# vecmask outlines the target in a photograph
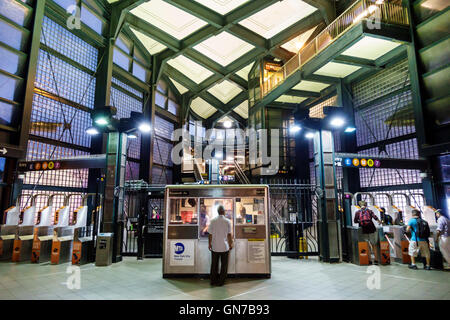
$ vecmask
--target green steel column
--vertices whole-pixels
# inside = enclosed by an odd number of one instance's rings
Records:
[[[114,233],[113,255],[113,262],[118,262],[122,260],[121,251],[122,253],[122,244],[123,230],[125,222],[124,217],[124,189],[127,152],[126,148],[127,140],[127,133],[111,132],[108,136],[106,155],[106,177],[104,197],[104,204],[102,222],[102,232],[110,232]]]
[[[342,259],[341,255],[340,226],[339,216],[337,214],[337,196],[335,178],[333,136],[331,131],[320,130],[315,133],[314,140],[314,153],[317,190],[321,190],[318,202],[318,217],[319,249],[320,259],[325,262],[340,262]]]

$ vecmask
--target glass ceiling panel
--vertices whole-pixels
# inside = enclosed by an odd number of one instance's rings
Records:
[[[183,94],[189,91],[189,90],[178,82],[171,78],[169,78],[180,93],[181,94]]]
[[[234,36],[227,32],[224,31],[219,34],[211,37],[197,45],[193,47],[193,48],[206,56],[216,62],[223,66],[226,66],[247,53],[252,50],[254,46]]]
[[[199,64],[184,56],[180,55],[175,58],[168,61],[167,63],[185,75],[198,84],[202,82],[208,78],[213,75],[213,73]]]
[[[130,11],[134,15],[142,19],[158,28],[177,39],[180,40],[185,38],[199,29],[207,25],[206,22],[194,16],[189,13],[161,0],[152,0],[142,4]]]
[[[237,75],[247,81],[248,81],[248,75],[254,63],[253,61],[252,63],[251,63],[242,69],[235,73],[237,74]]]
[[[300,0],[283,0],[272,5],[254,14],[248,18],[241,21],[239,24],[262,36],[267,39],[271,38],[290,26],[306,17],[318,9]]]
[[[191,108],[194,112],[200,116],[205,119],[209,118],[212,115],[218,110],[215,108],[210,104],[201,98],[199,97],[198,97],[192,101],[191,104]]]
[[[148,36],[135,29],[130,27],[131,30],[151,55],[154,55],[162,51],[167,48],[166,46],[162,44]]]
[[[316,26],[303,33],[291,40],[283,44],[281,47],[289,51],[294,53],[298,53],[300,49],[304,46],[306,42],[317,27],[318,26]]]
[[[243,102],[235,108],[234,109],[235,112],[245,119],[249,118],[248,117],[248,100],[247,100]]]
[[[222,15],[224,15],[232,11],[240,6],[245,3],[249,1],[250,0],[194,0],[197,2],[208,8],[213,10]]]
[[[242,89],[232,82],[228,80],[225,80],[219,83],[218,83],[208,90],[208,92],[215,96],[218,99],[222,102],[226,104],[242,91]]]

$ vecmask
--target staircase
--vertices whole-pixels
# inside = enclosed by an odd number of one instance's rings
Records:
[[[418,51],[419,75],[422,79],[424,100],[424,109],[431,113],[438,124],[450,123],[450,114],[447,109],[450,104],[450,92],[447,87],[450,82],[450,1],[446,0],[418,0],[413,3],[413,10],[412,12],[416,34],[416,44]]]
[[[235,170],[236,180],[241,184],[251,184],[250,180],[248,178],[237,161],[235,160],[234,159]]]

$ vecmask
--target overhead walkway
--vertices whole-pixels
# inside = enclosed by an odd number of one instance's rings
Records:
[[[304,47],[279,70],[263,82],[261,99],[255,103],[255,107],[264,106],[274,101],[301,101],[307,103],[336,90],[336,85],[342,81],[350,82],[357,78],[379,70],[390,61],[406,52],[404,44],[411,41],[408,16],[406,7],[381,1],[361,0],[356,2]],[[290,97],[303,97],[304,99],[290,99]]]

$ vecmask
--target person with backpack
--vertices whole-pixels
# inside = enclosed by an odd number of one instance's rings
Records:
[[[390,215],[386,213],[386,209],[383,207],[381,207],[380,210],[380,216],[383,224],[388,225],[393,225],[393,219]]]
[[[429,243],[428,239],[430,235],[430,231],[428,223],[420,217],[420,211],[415,208],[412,212],[412,217],[409,221],[406,230],[407,233],[411,232],[411,237],[409,245],[409,254],[411,258],[411,263],[408,267],[411,269],[418,269],[415,263],[416,258],[419,253],[426,259],[426,263],[424,267],[425,270],[431,270],[430,263],[430,254]]]
[[[355,213],[354,222],[359,224],[362,229],[363,237],[364,241],[368,242],[370,249],[374,255],[374,264],[377,265],[379,256],[378,254],[377,239],[377,231],[372,219],[375,219],[380,226],[382,223],[374,213],[373,211],[367,208],[367,201],[359,201],[360,209]]]

